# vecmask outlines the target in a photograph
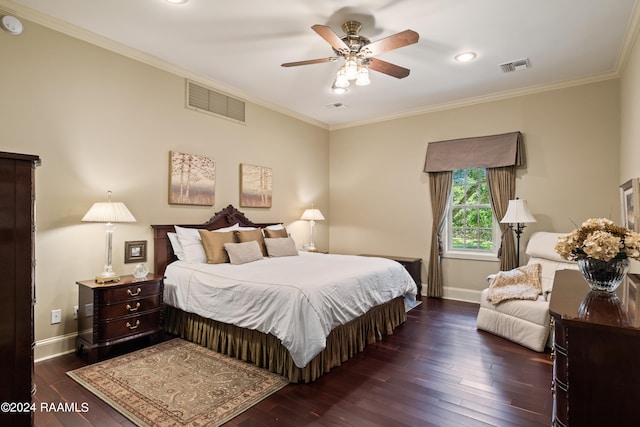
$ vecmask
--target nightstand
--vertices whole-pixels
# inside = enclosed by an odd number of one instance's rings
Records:
[[[121,277],[119,282],[100,284],[92,280],[80,281],[76,282],[79,286],[78,335],[76,342],[78,353],[88,351],[90,364],[104,357],[113,345],[123,343],[143,337],[161,338],[163,331],[163,275],[149,275],[143,279],[136,279],[130,275]]]

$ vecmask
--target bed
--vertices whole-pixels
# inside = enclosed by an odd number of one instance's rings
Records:
[[[300,252],[297,256],[266,257],[255,262],[208,264],[177,259],[170,239],[176,228],[174,224],[152,225],[154,232],[154,272],[165,275],[165,331],[227,355],[241,359],[288,378],[290,382],[311,382],[347,360],[384,335],[389,334],[406,320],[406,311],[415,305],[417,286],[404,267],[390,259]],[[278,229],[278,224],[253,222],[230,204],[203,224],[178,225],[183,233],[191,229],[210,230]],[[266,243],[287,240],[274,238]]]

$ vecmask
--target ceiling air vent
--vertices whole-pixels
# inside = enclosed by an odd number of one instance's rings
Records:
[[[331,110],[337,110],[346,109],[347,107],[345,104],[338,102],[335,103],[326,105],[327,108]]]
[[[518,71],[524,70],[530,68],[530,63],[528,58],[524,58],[526,59],[521,59],[505,63],[499,64],[499,66],[505,73],[509,72]]]
[[[245,102],[205,87],[187,79],[187,107],[199,111],[206,112],[221,116],[243,123],[245,123]]]

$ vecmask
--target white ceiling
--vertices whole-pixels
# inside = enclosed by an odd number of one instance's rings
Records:
[[[352,1],[326,0],[247,0],[233,1],[189,0],[186,4],[176,5],[162,0],[0,0],[20,17],[26,18],[156,64],[224,92],[333,128],[337,128],[513,94],[614,77],[618,74],[638,25],[636,0],[384,0]],[[331,46],[310,28],[314,24],[329,25],[337,34],[342,35],[341,23],[353,19],[363,22],[362,34],[374,41],[407,29],[418,32],[421,40],[416,44],[382,54],[377,58],[411,69],[411,74],[402,80],[371,71],[371,85],[364,87],[352,86],[347,94],[335,95],[329,90],[340,62],[282,68],[281,63],[334,56]],[[531,69],[504,74],[498,64],[529,57]],[[477,52],[477,60],[460,65],[453,60],[454,55],[467,49]],[[332,110],[326,106],[341,102],[347,108]]]

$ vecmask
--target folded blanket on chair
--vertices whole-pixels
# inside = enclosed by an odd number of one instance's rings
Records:
[[[496,274],[489,284],[489,290],[487,294],[487,299],[494,305],[506,300],[516,299],[527,300],[536,300],[542,292],[541,282],[540,278],[541,272],[541,264],[531,264],[508,271],[501,271]]]

